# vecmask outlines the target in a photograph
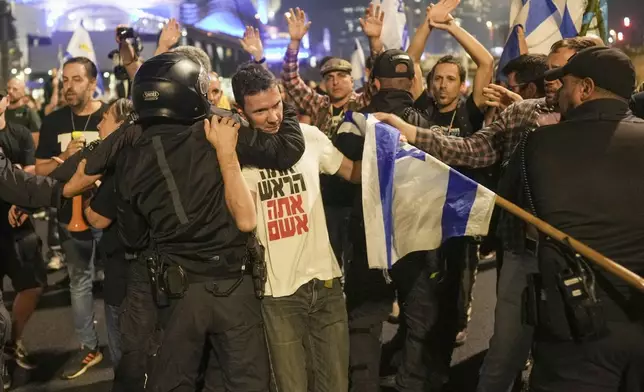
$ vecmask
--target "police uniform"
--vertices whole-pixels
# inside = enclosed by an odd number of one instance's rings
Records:
[[[226,206],[222,179],[215,150],[205,138],[202,121],[211,112],[206,98],[207,74],[200,66],[178,53],[166,53],[146,61],[139,70],[133,84],[133,100],[139,123],[116,132],[99,145],[100,156],[94,160],[90,156],[86,172],[103,169],[112,160],[116,160],[119,235],[127,249],[147,249],[144,260],[137,261],[139,280],[144,280],[140,263],[158,259],[156,266],[165,272],[158,275],[148,269],[155,280],[152,289],[158,308],[158,328],[149,346],[153,360],[148,362],[147,389],[154,391],[177,390],[194,390],[205,348],[210,346],[221,364],[226,390],[263,391],[268,389],[268,359],[258,299],[246,266],[249,234],[240,232]],[[278,135],[265,139],[253,132],[240,133],[237,151],[240,162],[267,168],[291,167],[305,150],[301,131],[293,118],[287,117]],[[212,362],[205,365],[207,385]],[[130,286],[128,281],[127,314],[130,301]],[[120,150],[116,159],[111,149]],[[160,292],[157,283],[165,286]]]
[[[63,184],[49,178],[30,174],[15,168],[0,147],[0,199],[4,202],[26,208],[58,207],[62,197]],[[0,348],[3,348],[5,344],[11,335],[11,318],[2,300],[2,295],[0,291]],[[3,390],[3,383],[0,382],[0,392]],[[4,360],[4,355],[0,361],[0,366]]]
[[[644,275],[644,206],[641,201],[644,189],[641,172],[644,167],[644,120],[632,116],[627,103],[635,83],[635,72],[629,58],[618,49],[595,47],[580,51],[563,67],[546,73],[546,80],[562,79],[566,75],[592,79],[595,85],[620,97],[587,101],[563,114],[563,121],[558,124],[537,129],[527,139],[522,151],[527,184],[526,192],[532,208],[537,216],[639,275]],[[644,319],[643,315],[644,295],[628,286],[625,282],[575,255],[569,248],[542,237],[539,246],[539,284],[531,285],[535,300],[528,302],[528,314],[537,314],[531,390],[538,392],[578,390],[586,392],[639,391],[644,384]],[[576,283],[581,275],[584,284]],[[530,311],[530,305],[536,308],[537,312]]]

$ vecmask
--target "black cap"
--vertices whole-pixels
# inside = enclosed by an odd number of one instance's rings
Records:
[[[598,46],[584,49],[578,52],[569,59],[566,65],[546,72],[544,76],[547,81],[551,81],[560,79],[569,74],[582,78],[588,78],[592,79],[596,86],[604,89],[626,99],[630,98],[634,91],[636,80],[635,70],[632,62],[628,56],[620,50],[607,47],[596,47]]]
[[[142,64],[135,75],[132,87],[132,99],[135,111],[139,116],[140,120],[155,118],[167,118],[182,122],[193,123],[208,117],[210,110],[210,104],[207,99],[207,92],[209,84],[209,77],[206,70],[198,63],[178,52],[168,52],[151,58]]]
[[[375,78],[406,78],[413,79],[415,75],[413,61],[407,53],[398,49],[389,49],[382,53],[375,59],[372,73]],[[398,67],[403,64],[406,67]]]

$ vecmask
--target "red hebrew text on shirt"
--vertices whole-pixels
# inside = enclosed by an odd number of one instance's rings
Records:
[[[260,170],[261,180],[258,186],[259,195],[265,211],[269,241],[274,241],[309,232],[309,220],[304,208],[306,185],[301,173],[297,173],[292,168],[286,171],[268,170]]]

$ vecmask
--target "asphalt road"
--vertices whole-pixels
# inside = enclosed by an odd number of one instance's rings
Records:
[[[106,392],[110,390],[113,375],[107,345],[104,310],[100,287],[95,288],[95,307],[96,325],[104,355],[103,362],[91,369],[84,375],[75,380],[60,380],[59,375],[64,362],[80,347],[75,338],[68,288],[55,284],[66,276],[63,272],[56,272],[49,275],[50,286],[45,293],[25,332],[24,344],[39,366],[30,372],[19,368],[13,369],[13,385],[11,391],[20,392],[56,392],[60,391],[73,392]],[[468,330],[468,339],[464,345],[456,349],[454,354],[450,389],[455,392],[467,392],[474,391],[478,376],[478,370],[487,349],[493,328],[494,316],[496,272],[494,262],[486,262],[481,265],[475,286],[472,318]],[[386,322],[383,339],[389,339],[394,335],[396,327]],[[13,296],[9,281],[5,280],[5,299],[9,304]]]

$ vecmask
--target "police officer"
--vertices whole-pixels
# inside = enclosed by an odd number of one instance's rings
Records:
[[[629,113],[628,102],[635,85],[635,72],[631,60],[617,48],[595,47],[580,51],[562,67],[548,72],[546,80],[559,80],[564,84],[559,93],[559,106],[564,120],[558,124],[537,129],[527,139],[522,151],[527,182],[526,193],[532,209],[537,216],[639,275],[644,275],[644,206],[641,201],[644,190],[641,171],[644,166],[644,121]],[[531,287],[533,302],[539,311],[528,312],[537,315],[537,328],[531,390],[538,392],[581,390],[590,392],[609,391],[640,391],[644,381],[644,320],[643,315],[644,295],[628,287],[626,283],[580,258],[570,248],[541,237],[538,252],[540,276]]]
[[[64,190],[64,184],[49,178],[35,175],[27,173],[14,167],[0,148],[0,200],[6,203],[15,205],[26,208],[59,207],[61,200]],[[0,349],[4,349],[4,345],[11,336],[11,318],[2,300],[2,294],[0,291]],[[4,389],[4,383],[0,381],[0,392]],[[0,356],[0,365],[3,365],[4,355]],[[4,378],[9,375],[2,374],[0,377]]]
[[[268,360],[260,314],[260,303],[256,296],[246,255],[249,233],[255,226],[255,209],[241,174],[239,163],[252,162],[265,167],[278,168],[286,157],[299,159],[304,146],[299,126],[293,143],[265,143],[241,134],[244,145],[236,147],[238,125],[231,119],[214,118],[204,134],[204,121],[211,111],[207,99],[208,79],[207,70],[197,61],[181,53],[165,53],[146,61],[139,70],[133,84],[133,100],[142,132],[133,145],[128,145],[119,153],[116,171],[119,200],[119,233],[126,246],[133,248],[149,246],[147,257],[159,312],[159,330],[152,342],[154,361],[150,362],[147,387],[153,391],[194,389],[202,356],[206,347],[211,347],[222,366],[226,390],[262,391],[268,389]],[[258,144],[255,150],[248,144]]]

